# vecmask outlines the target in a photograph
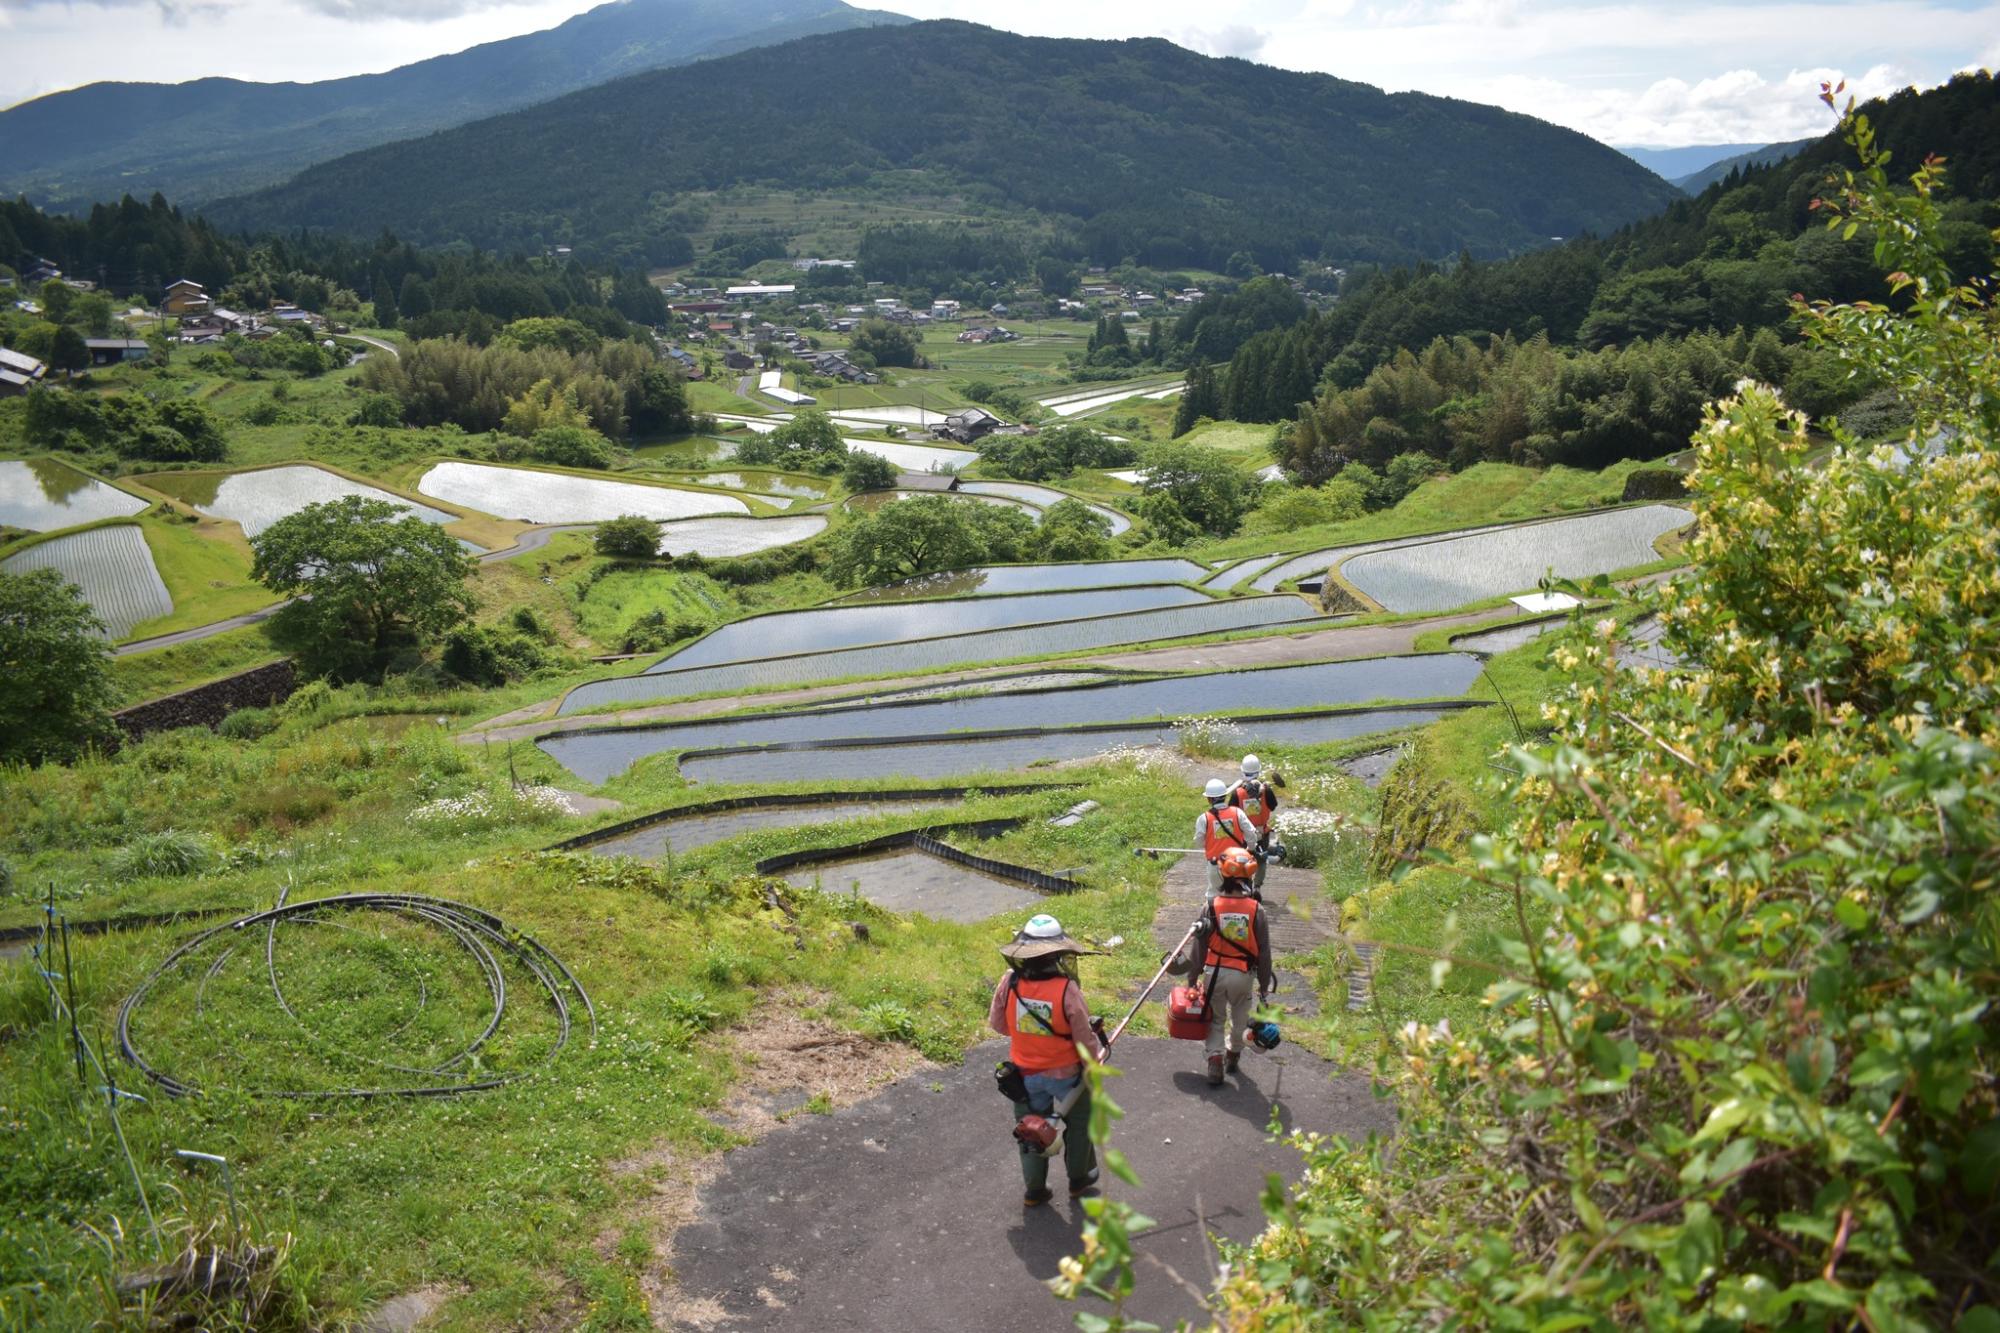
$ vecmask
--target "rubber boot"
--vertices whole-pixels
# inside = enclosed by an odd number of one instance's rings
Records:
[[[1221,1086],[1224,1081],[1224,1057],[1217,1055],[1209,1058],[1207,1062],[1207,1072],[1206,1081],[1209,1086]]]
[[[1238,1072],[1241,1054],[1240,1050],[1233,1050],[1227,1054],[1225,1063],[1227,1072],[1231,1074]]]

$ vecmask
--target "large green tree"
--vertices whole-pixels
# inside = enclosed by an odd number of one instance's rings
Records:
[[[834,542],[829,571],[837,582],[850,586],[881,583],[930,572],[969,566],[987,557],[988,547],[976,522],[979,516],[969,511],[983,507],[938,496],[922,496],[888,503],[873,514],[849,523]]]
[[[54,570],[44,569],[21,574],[0,573],[0,763],[35,763],[73,758],[93,743],[116,734],[108,716],[116,697],[103,625],[76,588]]]
[[[315,504],[276,522],[253,539],[253,576],[273,590],[297,598],[273,619],[273,632],[298,655],[307,672],[346,679],[375,676],[397,651],[427,645],[469,618],[475,603],[466,585],[474,564],[451,536],[392,502],[350,496]]]
[[[1252,498],[1246,477],[1229,456],[1199,445],[1170,443],[1151,446],[1142,454],[1143,486],[1148,495],[1163,495],[1171,499],[1182,515],[1213,536],[1225,536],[1233,532]]]

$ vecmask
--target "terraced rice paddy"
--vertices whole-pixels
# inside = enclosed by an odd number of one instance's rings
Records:
[[[777,473],[727,471],[693,475],[678,479],[690,484],[746,491],[762,495],[777,495],[804,498],[822,498],[827,493],[825,489]]]
[[[54,569],[77,588],[106,628],[107,637],[114,641],[129,637],[137,624],[172,613],[173,603],[138,525],[119,524],[51,538],[0,560],[0,572],[19,574],[43,568]]]
[[[1040,511],[1072,497],[1052,488],[1023,483],[974,481],[960,483],[959,491],[966,494],[1011,499]],[[1094,513],[1105,519],[1110,525],[1111,536],[1118,536],[1132,527],[1132,519],[1106,506],[1083,502]]]
[[[1024,912],[1039,903],[1042,896],[1024,886],[910,847],[894,851],[808,867],[786,874],[787,883],[802,887],[816,886],[830,894],[856,893],[882,909],[900,913],[920,913],[932,918],[970,924],[1004,913]]]
[[[557,714],[570,715],[596,708],[637,705],[702,694],[727,693],[817,681],[908,674],[972,664],[1260,628],[1316,619],[1318,613],[1297,597],[1279,596],[1197,604],[1114,616],[1100,616],[806,655],[781,655],[743,663],[615,678],[579,686],[562,700]]]
[[[760,518],[720,516],[683,519],[661,523],[661,555],[697,554],[707,557],[744,556],[806,540],[826,530],[827,519],[819,514]]]
[[[656,823],[580,849],[596,855],[653,861],[690,852],[743,834],[811,825],[825,825],[880,816],[930,810],[962,800],[957,796],[899,800],[892,796],[879,800],[767,805],[717,811],[696,808],[679,817]]]
[[[648,673],[864,645],[873,645],[1095,615],[1105,615],[1208,601],[1195,590],[1169,585],[1138,586],[939,602],[825,607],[768,614],[727,624],[661,660]]]
[[[1061,563],[983,567],[928,575],[863,590],[840,600],[847,605],[919,599],[933,599],[977,594],[985,595],[1174,582],[1197,582],[1206,571],[1199,564],[1183,559],[1155,559],[1090,563]]]
[[[146,501],[49,458],[20,461],[0,461],[0,527],[39,532],[53,531],[105,519],[136,515],[149,507]]]
[[[1545,634],[1563,629],[1568,623],[1568,618],[1559,616],[1498,627],[1452,637],[1450,643],[1453,648],[1466,651],[1495,654],[1521,647]]]
[[[1648,563],[1658,558],[1653,541],[1691,521],[1687,511],[1670,505],[1648,505],[1504,528],[1351,556],[1340,565],[1341,575],[1353,586],[1389,610],[1401,612],[1439,611],[1532,587],[1551,568],[1557,577],[1580,578]]]
[[[956,471],[977,461],[979,455],[973,451],[939,446],[885,442],[848,437],[845,441],[850,450],[873,454],[889,461],[901,470],[913,472],[941,472]]]
[[[228,474],[195,474],[178,478],[168,474],[157,479],[161,488],[173,486],[172,493],[204,513],[238,523],[247,537],[255,537],[276,522],[313,504],[336,500],[350,495],[392,503],[427,522],[443,525],[456,521],[459,516],[412,502],[387,491],[355,481],[323,469],[306,465],[289,465]]]
[[[417,483],[419,493],[492,515],[535,523],[592,523],[632,514],[663,521],[707,514],[749,515],[746,503],[730,496],[539,470],[452,461],[433,466]]]
[[[1090,415],[1132,397],[1159,399],[1170,397],[1184,389],[1185,383],[1155,380],[1121,385],[1097,386],[1075,389],[1040,400],[1040,404],[1059,417],[1069,418]]]
[[[971,736],[929,741],[898,741],[820,748],[805,751],[763,750],[689,756],[680,766],[688,781],[707,784],[775,781],[808,767],[814,777],[832,780],[864,776],[940,778],[957,774],[1012,771],[1046,763],[1084,758],[1120,748],[1176,745],[1179,732],[1170,723],[1047,731],[1008,736]],[[1428,724],[1453,711],[1446,706],[1423,708],[1388,708],[1241,721],[1242,744],[1245,749],[1327,742]]]
[[[1262,573],[1287,557],[1281,553],[1225,563],[1199,586],[1213,590],[1222,590],[1234,587]]]
[[[645,757],[671,751],[775,745],[791,747],[850,741],[1117,723],[1164,717],[1234,713],[1273,713],[1376,701],[1442,698],[1463,694],[1482,670],[1481,660],[1468,654],[1450,653],[1314,664],[884,705],[841,707],[623,729],[554,734],[537,742],[546,753],[588,781],[602,783]],[[819,776],[817,754],[800,771]]]

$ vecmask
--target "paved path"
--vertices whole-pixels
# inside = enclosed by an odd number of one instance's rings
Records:
[[[833,1115],[800,1115],[756,1144],[727,1154],[721,1174],[701,1193],[699,1215],[674,1240],[674,1270],[682,1299],[671,1327],[705,1333],[875,1333],[879,1330],[1067,1330],[1078,1307],[1054,1300],[1042,1284],[1080,1244],[1083,1209],[1060,1195],[1054,1204],[1024,1211],[1008,1106],[994,1093],[991,1069],[1005,1048],[993,1041],[974,1048],[956,1070],[922,1072]],[[1166,1326],[1201,1313],[1193,1297],[1167,1274],[1167,1267],[1203,1291],[1212,1283],[1214,1258],[1205,1227],[1240,1242],[1263,1229],[1259,1198],[1267,1172],[1296,1180],[1303,1159],[1265,1131],[1275,1110],[1281,1126],[1356,1137],[1392,1130],[1393,1114],[1360,1074],[1346,1074],[1294,1045],[1246,1057],[1242,1073],[1217,1090],[1204,1086],[1196,1043],[1128,1036],[1114,1051],[1116,1096],[1126,1113],[1113,1135],[1144,1183],[1136,1190],[1111,1180],[1110,1191],[1158,1223],[1138,1240],[1140,1288],[1125,1312]]]
[[[1362,965],[1349,973],[1349,1009],[1364,1008],[1369,1001],[1373,945],[1344,938],[1338,931],[1338,906],[1326,900],[1322,873],[1316,870],[1274,866],[1269,869],[1262,894],[1270,913],[1271,936],[1275,957],[1313,952],[1332,939],[1342,939],[1359,957]],[[1206,898],[1206,864],[1199,856],[1186,855],[1174,864],[1163,881],[1161,902],[1154,924],[1155,941],[1163,952],[1174,947],[1198,915]],[[1288,1012],[1304,1014],[1318,1013],[1317,996],[1306,978],[1281,966],[1275,969],[1278,987],[1274,1001]]]
[[[336,336],[348,338],[368,345],[373,348],[386,352],[394,358],[400,360],[400,349],[390,342],[367,335],[356,334],[336,335]]]
[[[1392,624],[1342,627],[1185,647],[1170,647],[1065,659],[1042,667],[1107,668],[1138,672],[1208,670],[1332,661],[1409,653],[1422,632],[1506,618],[1506,611],[1490,610]],[[530,739],[559,729],[650,723],[713,716],[747,707],[771,709],[818,704],[868,693],[872,697],[918,687],[945,688],[1023,671],[1016,666],[972,669],[879,681],[864,687],[850,683],[656,705],[608,713],[557,718],[549,716],[557,701],[549,700],[499,716],[461,734],[461,739]]]

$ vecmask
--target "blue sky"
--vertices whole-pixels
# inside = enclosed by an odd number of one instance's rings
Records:
[[[1874,0],[1641,3],[1628,0],[1004,0],[874,0],[875,5],[920,18],[957,17],[1043,36],[1162,36],[1198,50],[1335,75],[1395,90],[1413,89],[1506,106],[1621,144],[1667,145],[1787,140],[1823,131],[1830,121],[1813,97],[1822,78],[1844,78],[1864,94],[1940,82],[1958,69],[2000,65],[2000,0]],[[208,75],[305,81],[376,70],[556,23],[593,5],[585,0],[0,0],[0,105],[97,79],[176,81]]]

